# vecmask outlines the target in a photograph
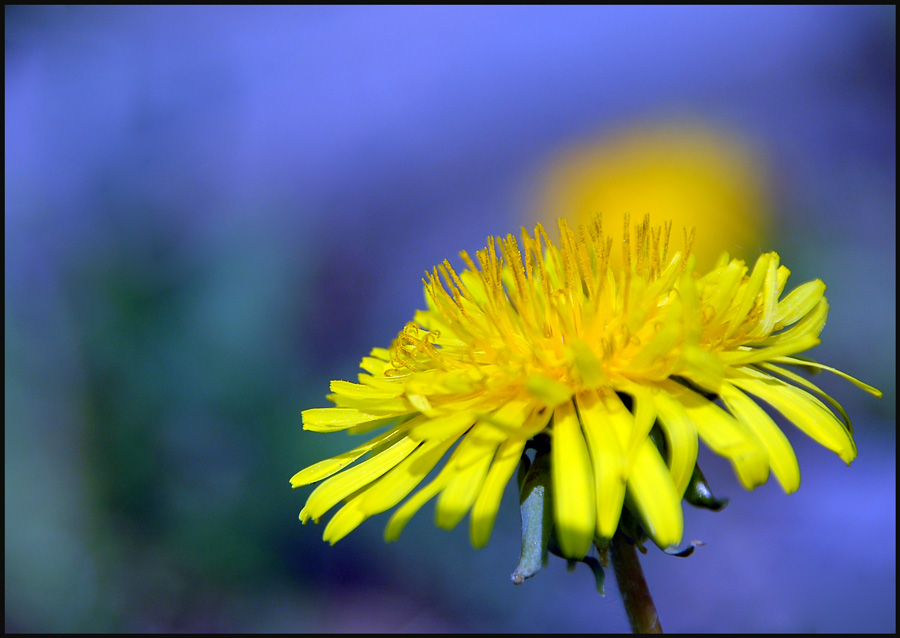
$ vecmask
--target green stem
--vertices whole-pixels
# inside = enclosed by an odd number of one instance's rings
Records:
[[[633,633],[663,633],[655,606],[651,597],[637,554],[636,547],[621,532],[617,531],[612,540],[610,548],[612,561],[618,586]]]

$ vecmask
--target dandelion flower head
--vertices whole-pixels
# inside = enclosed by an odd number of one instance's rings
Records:
[[[810,281],[783,295],[790,272],[774,252],[761,255],[752,267],[724,255],[709,272],[697,273],[688,233],[676,251],[670,227],[651,227],[648,217],[631,229],[628,218],[619,242],[604,232],[600,217],[574,230],[561,220],[559,246],[552,243],[541,225],[520,237],[492,238],[473,258],[461,252],[464,269],[458,271],[446,260],[424,279],[427,309],[416,313],[388,349],[376,348],[362,360],[358,382],[332,381],[330,399],[336,407],[305,410],[302,427],[319,432],[382,433],[348,452],[305,468],[290,479],[294,488],[320,481],[299,515],[303,522],[316,521],[343,501],[324,529],[324,539],[334,544],[369,518],[403,502],[388,521],[384,538],[394,541],[412,516],[428,501],[436,496],[435,524],[452,529],[469,513],[471,542],[478,548],[489,540],[504,489],[533,436],[549,435],[553,523],[559,548],[568,559],[584,558],[594,542],[607,542],[616,531],[624,507],[633,513],[651,539],[663,549],[681,543],[683,531],[682,499],[696,464],[699,440],[731,462],[741,483],[749,490],[766,482],[771,471],[788,494],[799,488],[800,469],[788,439],[761,404],[766,404],[848,464],[857,456],[849,419],[836,401],[785,365],[830,370],[875,395],[881,392],[839,371],[797,355],[817,345],[829,310],[821,280]],[[657,423],[666,443],[658,447],[649,435]],[[610,260],[615,246],[622,259]]]

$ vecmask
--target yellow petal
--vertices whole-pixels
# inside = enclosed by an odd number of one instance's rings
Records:
[[[526,441],[546,429],[552,416],[553,411],[545,406],[531,413],[518,429],[509,432],[509,438],[517,440],[524,440]]]
[[[658,392],[652,397],[659,415],[659,421],[661,428],[666,435],[669,459],[669,468],[677,495],[683,495],[692,475],[697,458],[698,450],[698,437],[696,427],[684,408],[680,403],[665,392]]]
[[[455,440],[475,422],[475,416],[465,410],[421,421],[410,429],[410,437],[419,440],[443,440],[451,437]]]
[[[574,367],[577,371],[580,377],[582,387],[591,388],[596,388],[605,380],[606,376],[603,370],[601,362],[594,353],[591,347],[582,340],[578,339],[573,342],[571,346]]]
[[[398,539],[400,534],[408,522],[419,510],[426,503],[443,489],[452,475],[445,466],[442,472],[434,479],[414,494],[394,512],[385,529],[384,538],[386,542],[392,542]]]
[[[773,329],[775,325],[778,296],[780,291],[778,274],[779,268],[779,256],[773,252],[769,261],[765,279],[761,294],[763,303],[757,325],[748,333],[748,337],[752,339],[767,336]]]
[[[394,506],[409,494],[425,477],[436,465],[456,440],[456,437],[441,441],[436,440],[425,442],[413,453],[360,495],[359,509],[368,516],[380,513]]]
[[[783,346],[793,344],[804,344],[808,342],[810,336],[817,337],[821,333],[826,321],[829,308],[827,301],[823,296],[811,311],[792,327],[784,331],[773,334],[758,344],[765,346]],[[801,352],[803,347],[798,346],[792,352]]]
[[[585,435],[592,464],[595,483],[596,513],[596,531],[600,537],[611,539],[618,525],[625,494],[625,479],[626,463],[625,456],[613,423],[613,417],[595,392],[584,392],[576,395],[576,402],[583,431]]]
[[[596,527],[594,485],[591,463],[586,444],[573,403],[569,401],[558,406],[554,412],[552,431],[551,458],[554,514],[557,538],[562,553],[569,559],[582,559],[590,549]]]
[[[688,378],[699,386],[713,393],[717,393],[724,374],[724,364],[720,355],[712,353],[700,347],[686,345],[674,374]]]
[[[408,428],[402,426],[387,431],[364,444],[335,457],[318,462],[296,473],[290,481],[293,488],[313,483],[326,478],[337,472],[365,454],[379,446],[395,439],[404,434]]]
[[[408,390],[405,399],[416,411],[431,416],[433,413],[433,409],[427,397],[422,394],[411,394]]]
[[[460,462],[461,459],[468,462],[472,459],[473,450],[476,454],[479,450],[484,448],[482,441],[478,436],[473,438],[472,433],[480,436],[489,431],[493,436],[497,436],[497,430],[492,426],[482,423],[478,423],[470,434],[464,438],[437,476],[428,484],[415,494],[396,511],[389,521],[385,531],[385,540],[391,542],[397,539],[407,523],[412,517],[426,502],[446,488],[460,473],[461,469],[467,467]],[[437,461],[462,434],[462,432],[443,442],[441,447],[435,449],[440,453],[433,462],[426,466],[418,464],[415,469],[425,471],[416,483],[433,468]],[[460,483],[459,488],[465,487],[466,483]],[[494,442],[491,454],[496,447]],[[471,505],[471,500],[465,510]]]
[[[812,395],[781,380],[751,369],[739,369],[731,372],[729,380],[735,385],[767,402],[808,435],[826,448],[835,452],[849,465],[856,456],[856,446],[851,437],[842,424],[826,406]]]
[[[369,374],[359,374],[361,384],[367,382],[362,379],[385,381],[383,375],[386,369],[390,367],[389,359],[385,360],[380,358],[370,357],[363,357],[359,367]]]
[[[767,253],[759,257],[747,282],[741,285],[733,305],[728,311],[727,316],[729,324],[725,334],[725,339],[733,335],[742,325],[756,302],[757,297],[765,282],[770,271],[770,266],[773,260],[777,261],[776,253]]]
[[[301,520],[317,520],[335,504],[372,482],[397,465],[413,451],[420,443],[405,436],[380,453],[358,465],[328,479],[313,491],[300,514]]]
[[[523,393],[505,403],[495,410],[479,415],[479,420],[491,424],[501,431],[508,435],[516,434],[534,410],[535,402],[529,393]]]
[[[641,349],[637,354],[628,364],[627,369],[633,374],[652,369],[660,360],[664,360],[677,344],[683,341],[685,332],[682,320],[682,310],[680,301],[676,298],[668,304],[666,317],[659,327],[658,332],[646,343],[642,345]]]
[[[769,472],[769,462],[768,455],[762,444],[749,429],[713,403],[695,392],[672,381],[667,381],[662,386],[673,398],[681,403],[701,438],[714,452],[729,459],[742,483],[748,490],[766,482]]]
[[[639,449],[648,438],[657,416],[653,401],[649,399],[647,391],[639,387],[632,395],[633,399],[633,422],[626,453],[626,457],[629,461],[635,457]]]
[[[800,469],[794,452],[787,438],[765,411],[746,395],[729,383],[723,384],[721,397],[732,414],[752,431],[763,444],[768,454],[772,470],[787,494],[798,490],[800,483]]]
[[[821,300],[826,289],[825,285],[821,280],[817,279],[798,286],[779,302],[775,314],[775,329],[793,324],[812,311]]]
[[[375,398],[362,396],[362,392],[354,395],[332,393],[325,397],[339,408],[352,408],[364,412],[382,415],[387,414],[398,414],[410,412],[419,409],[406,397],[400,396],[393,398]]]
[[[490,448],[495,449],[500,443],[508,438],[506,431],[498,427],[490,421],[480,420],[466,436],[454,454],[451,462],[456,469],[464,469],[473,463],[478,462],[481,458],[485,449]]]
[[[629,501],[634,505],[648,534],[658,546],[665,549],[681,542],[683,531],[683,514],[680,502],[681,496],[677,493],[669,470],[652,441],[647,437],[641,446],[635,459],[633,469],[629,474],[627,485]]]
[[[816,334],[807,333],[792,339],[779,342],[767,347],[755,348],[743,348],[733,351],[726,351],[719,353],[719,359],[730,366],[738,366],[765,361],[788,354],[793,354],[811,349],[821,342]]]
[[[703,294],[703,304],[709,307],[713,316],[722,316],[730,304],[734,301],[737,294],[746,269],[740,260],[730,261],[720,269],[709,274],[701,280],[704,294],[709,291],[710,295]]]
[[[761,363],[758,367],[770,373],[779,375],[791,381],[796,385],[810,390],[825,400],[836,411],[837,411],[848,434],[852,436],[853,432],[852,424],[846,412],[840,403],[826,393],[820,388],[808,380],[782,367],[767,363]]]
[[[573,392],[572,388],[565,384],[547,377],[540,374],[531,374],[526,381],[526,388],[537,398],[549,407],[554,407],[570,400],[572,396]]]
[[[444,529],[451,529],[459,523],[472,506],[483,484],[497,448],[497,443],[485,441],[474,443],[466,462],[457,466],[446,486],[442,491],[436,505],[435,516],[435,524]],[[466,440],[472,439],[477,436],[477,427],[467,435]]]
[[[334,516],[328,522],[323,533],[323,540],[333,545],[355,529],[369,517],[358,509],[359,499],[359,495],[349,501],[346,505],[336,512]]]
[[[525,439],[515,440],[510,439],[502,443],[499,448],[482,487],[473,505],[470,520],[470,538],[474,547],[479,548],[487,544],[497,515],[504,490],[520,460],[526,443]]]
[[[861,389],[879,398],[883,396],[882,391],[857,379],[850,375],[832,367],[811,360],[794,357],[780,357],[774,361],[793,365],[811,367],[829,371],[849,381]]]
[[[363,424],[374,422],[381,424],[386,424],[396,419],[400,413],[390,415],[365,413],[353,408],[322,408],[310,409],[302,411],[303,429],[320,432],[332,432],[346,429]]]
[[[330,383],[330,388],[331,392],[343,398],[354,399],[373,399],[378,400],[391,399],[400,396],[403,392],[403,386],[399,384],[393,384],[389,387],[377,387],[339,380],[335,380]]]

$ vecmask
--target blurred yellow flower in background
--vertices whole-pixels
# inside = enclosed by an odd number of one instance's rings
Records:
[[[587,222],[594,214],[601,214],[607,219],[620,219],[625,213],[640,218],[648,213],[656,219],[672,220],[674,228],[702,228],[692,249],[701,268],[710,267],[724,250],[737,257],[750,258],[763,251],[771,214],[770,189],[764,163],[749,147],[734,136],[695,124],[665,124],[631,128],[592,144],[581,145],[562,153],[548,168],[539,197],[537,215],[538,221],[549,222],[563,215],[576,222]]]

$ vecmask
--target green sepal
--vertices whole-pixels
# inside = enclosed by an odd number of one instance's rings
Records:
[[[693,506],[706,508],[715,511],[719,511],[727,505],[729,499],[725,498],[719,499],[714,496],[698,464],[695,464],[694,469],[683,498]]]
[[[609,567],[608,546],[608,541],[604,541],[600,546],[595,538],[595,546],[598,550],[599,558],[589,555],[577,560],[566,558],[561,552],[555,540],[555,536],[551,534],[551,536],[548,547],[549,552],[556,556],[566,560],[566,567],[568,572],[573,572],[577,567],[577,563],[583,563],[590,568],[595,578],[595,582],[597,590],[600,595],[605,596],[604,584],[605,580],[605,572],[604,567]]]
[[[534,460],[529,462],[528,457],[523,455],[518,474],[518,480],[520,488],[520,513],[522,521],[522,543],[519,563],[511,576],[513,584],[520,584],[540,571],[547,561],[548,549],[552,529],[551,474],[549,446],[539,438],[531,445],[537,450]]]
[[[581,562],[585,563],[592,571],[595,578],[597,591],[600,595],[605,596],[604,584],[605,580],[605,573],[604,568],[600,561],[596,558],[591,556],[586,556]]]
[[[620,519],[618,527],[618,531],[622,532],[644,555],[647,551],[643,544],[649,537],[644,530],[639,521],[637,516],[634,515],[628,507],[624,507]]]
[[[692,541],[689,546],[682,550],[677,551],[668,549],[663,551],[668,555],[678,557],[687,557],[693,554],[696,548],[705,545],[705,543],[698,541]]]

